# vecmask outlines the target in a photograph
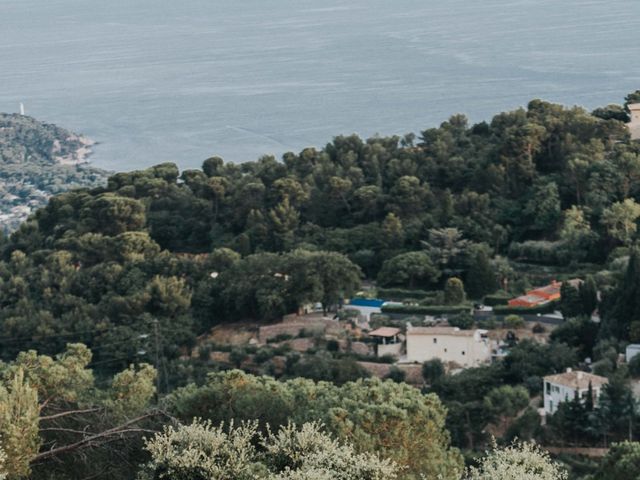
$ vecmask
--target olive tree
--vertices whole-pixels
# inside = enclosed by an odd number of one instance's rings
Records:
[[[480,461],[479,466],[470,468],[468,473],[467,480],[510,480],[514,479],[523,480],[564,480],[568,478],[567,473],[561,466],[550,459],[549,454],[534,445],[529,443],[513,444],[503,448],[499,448],[494,444],[494,448]]]

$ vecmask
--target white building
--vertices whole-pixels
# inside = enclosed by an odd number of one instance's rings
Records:
[[[631,361],[636,355],[640,354],[640,344],[629,344],[626,348],[625,354],[625,358],[627,363]]]
[[[457,327],[414,327],[408,324],[406,335],[406,355],[409,362],[422,362],[436,358],[445,363],[452,363],[460,367],[473,367],[491,361],[492,351],[492,344],[485,330],[462,330]]]
[[[636,140],[640,139],[640,103],[636,103],[634,104],[629,104],[628,106],[630,113],[631,121],[627,125],[630,131],[632,140]]]
[[[577,394],[583,403],[587,397],[590,383],[592,388],[594,405],[596,404],[604,385],[608,383],[607,378],[580,371],[573,371],[569,369],[564,373],[544,377],[544,410],[545,414],[554,414],[557,410],[560,403],[573,400]]]

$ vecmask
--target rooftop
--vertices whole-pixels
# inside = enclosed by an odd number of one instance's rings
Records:
[[[369,333],[370,336],[383,337],[393,337],[399,334],[400,333],[400,329],[392,327],[381,327]]]
[[[528,293],[534,295],[537,293],[543,293],[549,295],[559,294],[561,288],[561,284],[559,283],[554,283],[552,284],[530,290]]]
[[[441,326],[437,327],[416,327],[408,328],[407,335],[438,335],[461,336],[468,336],[473,337],[477,331],[479,331],[482,333],[486,333],[486,330],[463,330],[457,327],[452,327]]]
[[[547,303],[548,301],[546,298],[531,294],[520,296],[512,300],[518,300],[536,304],[543,303]]]
[[[566,371],[568,372],[544,377],[545,382],[561,385],[574,389],[582,390],[587,389],[590,382],[593,387],[599,387],[609,382],[607,378],[580,371]]]

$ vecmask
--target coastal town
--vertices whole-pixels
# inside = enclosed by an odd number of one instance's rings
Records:
[[[107,172],[90,166],[89,159],[95,142],[82,136],[74,134],[64,129],[37,121],[31,117],[15,114],[0,114],[0,223],[3,235],[7,235],[14,231],[38,209],[45,207],[51,196],[75,188],[91,188],[101,186],[106,182]]]

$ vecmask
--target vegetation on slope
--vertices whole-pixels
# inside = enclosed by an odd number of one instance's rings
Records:
[[[179,171],[173,163],[112,176],[104,187],[71,191],[56,196],[1,245],[0,278],[0,354],[8,361],[31,347],[46,355],[61,352],[69,341],[87,343],[95,356],[84,355],[74,379],[96,373],[98,386],[88,382],[92,397],[62,396],[57,408],[106,412],[97,425],[119,425],[113,401],[137,392],[127,379],[141,373],[127,365],[147,361],[157,352],[161,393],[171,393],[162,405],[168,414],[189,425],[194,415],[213,422],[267,419],[275,430],[293,418],[298,425],[321,420],[329,433],[359,452],[389,457],[406,469],[404,479],[424,473],[459,479],[461,458],[452,445],[473,450],[488,443],[487,427],[509,424],[506,435],[572,445],[576,437],[593,444],[632,437],[637,415],[627,384],[629,373],[615,360],[624,342],[640,339],[637,225],[640,214],[640,144],[630,140],[618,107],[589,112],[534,100],[525,109],[499,114],[490,122],[470,126],[461,115],[415,136],[380,138],[337,137],[323,149],[284,154],[282,163],[271,157],[235,166],[215,157],[205,161],[201,170]],[[356,291],[365,277],[397,292],[423,290],[430,308],[465,304],[465,292],[474,299],[503,290],[498,296],[523,292],[530,278],[519,268],[536,264],[572,273],[585,268],[597,273],[584,291],[565,288],[561,307],[571,319],[544,345],[513,338],[505,360],[451,376],[427,367],[425,393],[402,384],[368,379],[348,382],[363,375],[357,368],[335,385],[298,379],[284,382],[232,372],[204,376],[191,352],[197,337],[219,323],[271,321],[306,304],[320,302],[328,310]],[[595,371],[611,377],[598,409],[567,401],[543,432],[535,410],[526,407],[529,397],[540,393],[542,376],[576,366],[585,355],[593,355]],[[63,478],[64,473],[51,471],[42,445],[65,445],[88,422],[71,414],[76,424],[37,428],[39,409],[25,403],[24,448],[13,450],[17,478],[33,466],[35,478]],[[139,435],[122,450],[123,465],[114,466],[105,448],[64,458],[64,469],[87,477],[93,465],[105,465],[112,478],[127,478],[123,470],[146,460],[150,475],[163,475],[163,458],[144,458]],[[36,365],[41,373],[53,361],[22,353],[24,367],[6,374],[0,400],[12,405],[12,393],[33,387],[19,375]],[[152,409],[154,388],[140,392],[132,408]],[[319,355],[300,363],[299,375],[321,363]],[[494,464],[481,465],[488,476],[506,457],[497,456]],[[589,321],[595,307],[600,307],[601,327]],[[123,392],[113,397],[108,384],[122,384]],[[165,420],[140,429],[156,432]],[[147,368],[144,386],[155,378]],[[183,478],[203,478],[189,471]]]
[[[4,233],[14,230],[35,209],[45,206],[50,196],[78,187],[94,187],[103,185],[107,177],[107,172],[87,165],[85,158],[91,143],[86,139],[54,125],[39,122],[30,117],[14,114],[0,114],[0,212]]]

